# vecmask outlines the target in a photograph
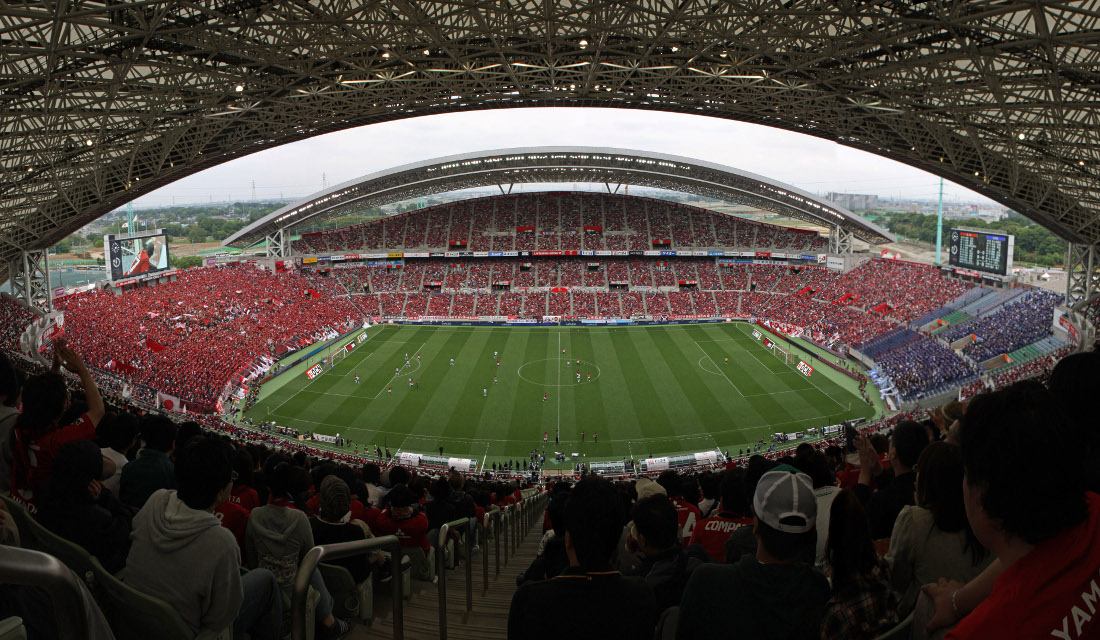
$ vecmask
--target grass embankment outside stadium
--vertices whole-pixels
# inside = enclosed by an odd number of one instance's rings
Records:
[[[783,362],[752,337],[750,324],[719,324],[615,327],[464,327],[409,325],[376,326],[367,331],[370,337],[332,369],[311,381],[304,374],[307,368],[329,354],[331,346],[264,385],[258,403],[247,413],[257,420],[271,419],[280,425],[332,435],[339,433],[358,445],[434,454],[442,444],[445,455],[474,458],[489,463],[546,449],[548,469],[554,452],[578,453],[590,460],[646,457],[717,449],[735,451],[775,432],[792,432],[879,413],[858,397],[854,380],[819,363],[810,379]]]

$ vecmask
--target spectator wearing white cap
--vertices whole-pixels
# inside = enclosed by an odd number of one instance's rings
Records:
[[[825,604],[829,597],[829,585],[823,576],[806,563],[798,561],[799,556],[813,556],[816,542],[815,527],[817,511],[811,478],[786,465],[781,465],[761,476],[753,497],[755,515],[753,529],[757,542],[756,557],[745,555],[734,565],[704,564],[695,570],[686,587],[678,618],[677,638],[704,638],[729,637],[731,624],[737,627],[739,637],[764,639],[777,638],[817,638]]]

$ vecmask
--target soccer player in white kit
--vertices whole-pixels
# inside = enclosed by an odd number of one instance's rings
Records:
[[[487,388],[483,388],[483,397],[487,397]]]

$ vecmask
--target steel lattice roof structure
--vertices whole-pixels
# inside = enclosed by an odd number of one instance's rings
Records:
[[[937,0],[714,2],[707,0],[473,0],[440,2],[317,0],[196,0],[184,1],[60,0],[53,2],[9,2],[0,6],[0,265],[28,250],[48,247],[79,227],[157,187],[239,156],[319,134],[389,120],[455,111],[522,106],[600,106],[670,111],[741,120],[817,136],[930,171],[1011,207],[1075,244],[1100,243],[1100,29],[1100,5],[1093,1]]]
[[[223,246],[249,246],[282,229],[288,229],[315,218],[322,219],[416,197],[488,185],[564,182],[622,184],[659,188],[710,197],[746,205],[829,227],[838,227],[873,245],[896,240],[885,229],[823,199],[795,187],[755,174],[716,164],[678,156],[622,149],[581,147],[534,147],[495,150],[455,155],[405,165],[374,173],[328,188],[289,204],[245,227],[224,241]]]

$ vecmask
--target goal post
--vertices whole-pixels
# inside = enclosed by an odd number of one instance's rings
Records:
[[[781,360],[788,366],[795,366],[797,359],[793,354],[779,346],[778,344],[774,343],[772,345],[772,353]]]

